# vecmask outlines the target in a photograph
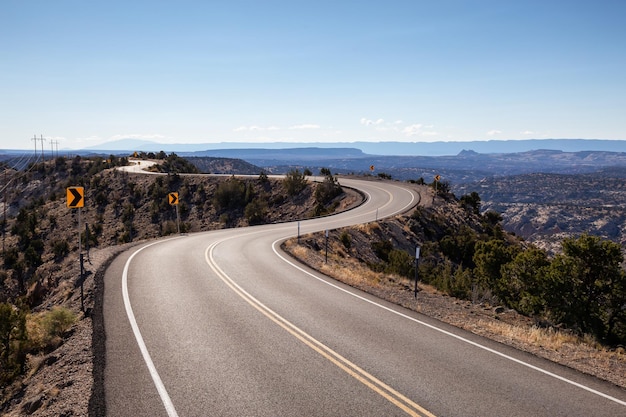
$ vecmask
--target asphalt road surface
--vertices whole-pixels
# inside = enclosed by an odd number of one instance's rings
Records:
[[[105,398],[108,416],[337,416],[626,416],[626,390],[471,334],[342,285],[300,265],[278,250],[282,240],[298,233],[298,222],[175,236],[140,245],[118,256],[105,273],[104,316],[106,339]],[[336,216],[299,222],[300,234],[373,221],[411,208],[420,202],[419,193],[398,183],[343,179],[340,183],[360,189],[369,197],[364,205]]]

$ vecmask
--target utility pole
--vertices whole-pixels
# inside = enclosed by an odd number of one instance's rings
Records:
[[[35,156],[37,159],[37,139],[35,134],[34,137],[30,140],[33,140],[35,144]]]
[[[41,135],[40,142],[41,140],[42,154],[42,161],[45,162],[44,150],[43,143],[45,140],[41,134],[40,137]]]
[[[58,153],[58,147],[59,141],[57,140],[50,139],[51,150],[52,154],[52,159],[55,159],[55,147],[56,149],[56,158],[60,157],[59,156]]]

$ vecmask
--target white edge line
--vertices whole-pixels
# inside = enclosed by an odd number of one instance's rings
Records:
[[[166,389],[158,373],[145,344],[134,315],[131,305],[127,286],[129,266],[134,256],[143,250],[149,247],[166,241],[157,241],[142,247],[136,251],[130,256],[125,265],[122,276],[122,288],[124,304],[130,324],[143,357],[166,411],[169,417],[179,417]]]
[[[494,354],[544,374],[562,381],[622,405],[626,406],[626,402],[594,389],[531,364],[470,340],[417,319],[366,298],[326,280],[319,277],[303,268],[280,254],[276,247],[277,243],[284,241],[284,239],[279,239],[273,242],[272,247],[275,254],[285,262],[293,267],[325,284],[335,288],[363,301],[402,317],[461,341]]]

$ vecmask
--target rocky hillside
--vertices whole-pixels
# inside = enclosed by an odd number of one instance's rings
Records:
[[[478,192],[482,201],[482,211],[493,210],[502,214],[504,228],[545,249],[552,253],[559,253],[562,239],[587,233],[616,242],[626,250],[626,208],[623,204],[626,200],[626,168],[608,168],[595,173],[581,174],[550,174],[542,173],[528,174],[506,177],[489,178],[455,187],[455,192],[461,193]]]
[[[306,218],[343,209],[361,198],[354,191],[346,190],[347,194],[330,178],[321,183],[310,182],[302,175],[293,175],[291,181],[277,181],[262,175],[247,178],[192,176],[174,174],[156,175],[133,174],[116,169],[129,161],[125,158],[99,158],[85,159],[78,157],[72,160],[62,158],[32,166],[26,171],[8,171],[3,194],[7,214],[3,238],[3,267],[0,273],[0,398],[0,415],[14,409],[13,415],[31,414],[40,409],[51,409],[62,393],[69,392],[91,369],[91,316],[94,305],[94,274],[116,253],[131,244],[172,234],[194,232]],[[52,379],[45,393],[33,393],[33,378],[44,373],[42,368],[61,366],[58,372],[66,373],[77,365],[81,370],[65,377],[65,382]],[[67,187],[84,187],[84,208],[67,208]],[[85,281],[80,279],[79,246],[84,253]],[[169,193],[177,192],[179,205],[170,205]],[[71,357],[61,353],[73,345]],[[184,166],[171,159],[170,165]],[[47,415],[59,415],[49,411]]]
[[[98,291],[98,271],[102,271],[110,257],[131,245],[150,239],[177,233],[179,228],[183,233],[298,219],[343,209],[361,198],[345,189],[341,192],[331,175],[321,184],[311,184],[299,172],[289,172],[285,181],[278,182],[261,175],[246,178],[189,176],[180,174],[144,175],[121,172],[114,168],[129,162],[123,158],[65,159],[61,158],[13,175],[5,197],[8,209],[0,298],[0,304],[10,302],[9,318],[19,320],[12,312],[24,312],[25,328],[39,320],[45,323],[48,316],[39,316],[62,306],[72,312],[76,321],[57,333],[49,345],[34,345],[27,332],[11,331],[11,348],[18,351],[3,358],[20,376],[7,383],[9,375],[5,373],[0,413],[11,416],[24,415],[48,416],[63,415],[86,415],[89,394],[84,389],[92,380],[92,363],[102,357],[102,352],[91,352],[92,317],[97,328],[97,311],[92,311]],[[513,316],[500,303],[515,303],[522,308],[538,308],[543,301],[528,293],[529,283],[522,280],[495,280],[494,273],[504,265],[513,265],[518,254],[526,254],[543,267],[548,261],[517,237],[506,232],[494,212],[479,212],[479,201],[472,198],[456,198],[451,193],[422,184],[418,185],[424,204],[413,212],[388,220],[357,227],[332,231],[330,241],[333,273],[343,269],[368,280],[367,287],[376,287],[394,302],[412,295],[412,278],[415,273],[415,246],[420,245],[419,277],[442,294],[468,300],[468,306],[490,306],[495,321]],[[82,248],[88,248],[85,312],[81,308],[78,263],[79,231]],[[66,188],[70,186],[83,186],[85,193],[85,207],[80,210],[81,228],[78,227],[78,210],[66,207]],[[292,251],[307,250],[319,258],[325,241],[320,234],[305,237]],[[457,299],[438,297],[437,312],[428,310],[428,314],[444,319],[447,315],[442,310],[459,310]],[[456,321],[482,325],[472,320],[474,307],[468,307]],[[512,291],[525,295],[524,302],[507,298]],[[172,207],[168,196],[173,192],[178,192],[179,204]],[[547,317],[549,311],[537,310],[537,317]],[[185,166],[173,158],[169,163],[174,167]],[[623,370],[623,359],[617,358],[620,366],[612,368]],[[365,266],[373,275],[367,273],[356,265]],[[589,369],[600,368],[594,363],[588,363]]]

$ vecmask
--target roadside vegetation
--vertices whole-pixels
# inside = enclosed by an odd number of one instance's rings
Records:
[[[5,167],[3,200],[7,203],[7,216],[2,221],[2,269],[0,273],[0,390],[40,366],[42,356],[59,346],[71,331],[73,324],[87,316],[82,312],[44,302],[54,292],[64,301],[77,289],[75,271],[79,240],[84,251],[177,233],[177,209],[182,233],[293,220],[336,212],[345,193],[329,169],[320,169],[321,183],[310,182],[311,171],[290,170],[283,181],[269,179],[265,171],[246,179],[234,176],[215,178],[188,177],[180,174],[197,172],[196,167],[176,155],[162,152],[136,155],[160,161],[153,169],[164,174],[159,176],[134,175],[112,169],[129,163],[128,157],[58,158],[17,171]],[[547,334],[563,331],[572,336],[613,348],[626,345],[626,281],[623,266],[623,255],[618,244],[585,234],[564,240],[562,254],[551,255],[503,230],[501,215],[494,211],[481,212],[481,198],[474,191],[457,199],[450,191],[450,184],[442,180],[428,184],[422,178],[410,182],[432,196],[432,204],[420,206],[406,216],[330,232],[331,251],[326,273],[344,275],[354,285],[363,280],[381,287],[393,281],[395,293],[410,293],[416,270],[415,247],[419,245],[421,252],[417,270],[420,281],[444,293],[472,303],[508,307],[532,318],[540,331]],[[86,203],[81,215],[83,226],[78,232],[78,210],[66,208],[66,187],[84,186]],[[293,248],[294,253],[323,252],[324,236],[316,235],[305,238]],[[179,202],[176,211],[167,199],[171,192],[178,192]],[[358,267],[348,261],[358,261]]]
[[[433,205],[417,207],[411,214],[392,220],[338,230],[331,234],[332,259],[336,260],[329,269],[339,271],[344,267],[347,276],[352,266],[346,266],[345,259],[355,259],[379,275],[369,281],[384,282],[383,276],[391,276],[403,282],[403,291],[412,291],[411,281],[416,275],[415,247],[421,247],[417,274],[421,282],[432,286],[442,293],[464,300],[509,308],[533,319],[539,328],[568,331],[572,334],[614,348],[626,345],[626,274],[623,267],[624,258],[619,244],[586,234],[566,239],[562,243],[562,253],[550,256],[543,250],[504,231],[501,225],[502,217],[491,210],[480,215],[480,196],[474,192],[457,198],[449,192],[449,183],[427,184],[434,196]],[[302,245],[314,251],[321,251],[324,247],[324,236],[316,235],[302,241]],[[421,178],[415,184],[426,184]]]
[[[137,175],[112,169],[129,164],[130,157],[59,158],[34,164],[19,172],[7,167],[2,196],[7,203],[6,220],[2,219],[2,268],[0,272],[0,390],[38,365],[36,358],[59,346],[76,320],[84,319],[88,312],[71,310],[62,305],[52,305],[45,300],[53,294],[62,302],[79,289],[76,273],[80,245],[88,263],[89,250],[170,235],[177,232],[179,226],[182,233],[306,218],[330,213],[336,210],[343,191],[328,170],[323,183],[314,183],[303,172],[293,171],[285,182],[269,178],[263,171],[257,177],[205,177],[180,175],[199,172],[196,167],[177,155],[161,153],[138,153],[136,157],[159,161],[151,169],[164,175]],[[66,187],[83,186],[85,206],[81,210],[81,230],[78,230],[78,210],[66,207]],[[178,192],[178,205],[174,208],[168,197],[171,192]]]

